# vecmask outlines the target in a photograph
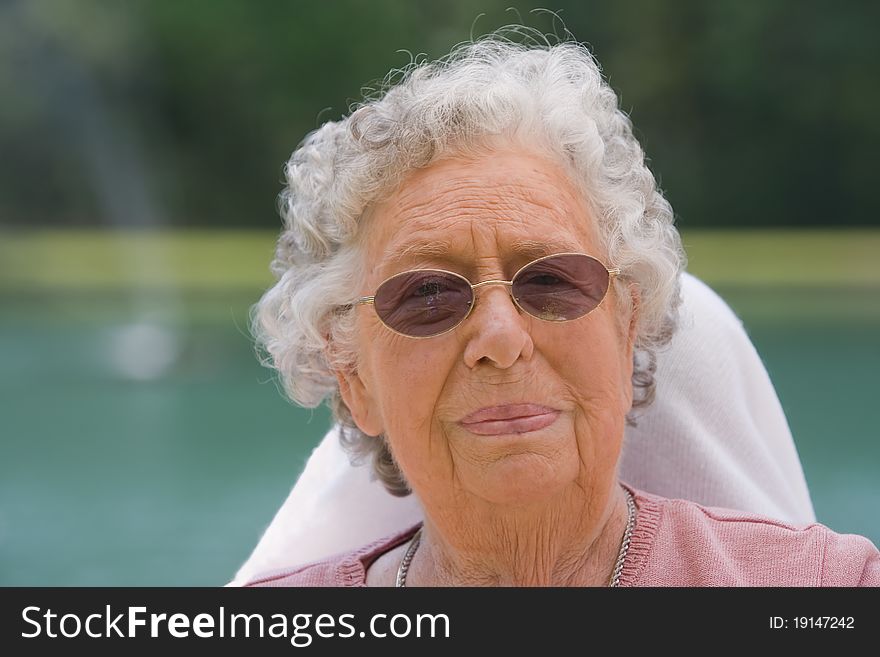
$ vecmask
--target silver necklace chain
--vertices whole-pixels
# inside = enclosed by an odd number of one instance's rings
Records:
[[[400,564],[397,575],[396,583],[396,587],[406,587],[406,578],[410,564],[415,554],[420,542],[422,527],[420,527],[412,538],[409,546]]]
[[[628,551],[631,542],[633,529],[635,524],[636,510],[634,498],[630,491],[624,488],[627,499],[628,515],[628,519],[624,535],[621,544],[616,563],[609,582],[609,587],[618,587]]]
[[[630,544],[635,523],[636,509],[634,498],[628,490],[624,489],[627,498],[628,520],[615,565],[609,583],[609,587],[618,587]],[[420,543],[422,528],[421,526],[413,536],[398,569],[396,581],[396,587],[406,587],[406,578],[411,563]]]

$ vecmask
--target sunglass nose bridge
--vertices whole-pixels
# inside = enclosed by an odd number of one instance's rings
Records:
[[[513,283],[512,281],[496,280],[486,280],[488,281],[483,281],[476,284],[472,284],[472,288],[476,289],[483,286],[490,285],[503,285],[511,288]]]
[[[498,279],[492,279],[473,284],[471,284],[473,294],[468,313],[470,316],[470,312],[476,304],[476,289],[484,286],[499,285],[506,287],[510,299],[515,307],[519,312],[523,312],[514,294],[512,289],[513,281],[509,281]]]

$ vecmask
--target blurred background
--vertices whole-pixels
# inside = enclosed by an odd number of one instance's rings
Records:
[[[311,449],[331,424],[327,409],[298,409],[282,399],[270,371],[259,367],[248,333],[248,309],[271,282],[268,267],[280,222],[274,208],[285,161],[307,132],[346,113],[368,87],[415,56],[441,57],[455,44],[514,21],[560,35],[565,28],[590,45],[630,116],[677,216],[694,273],[713,285],[741,316],[769,370],[789,419],[820,521],[840,532],[859,532],[880,544],[880,453],[876,415],[880,353],[880,235],[877,214],[880,88],[880,3],[588,0],[543,2],[566,23],[510,0],[186,1],[0,0],[0,585],[213,585],[228,582],[284,499]]]

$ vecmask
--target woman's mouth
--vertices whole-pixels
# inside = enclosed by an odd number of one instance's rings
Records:
[[[555,422],[561,411],[537,404],[508,404],[484,408],[468,415],[459,422],[463,427],[472,433],[479,435],[498,435],[524,433],[539,430]]]

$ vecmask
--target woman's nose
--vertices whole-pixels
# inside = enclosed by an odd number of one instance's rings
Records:
[[[530,359],[534,347],[529,330],[529,319],[514,302],[508,286],[500,285],[489,285],[475,290],[475,305],[470,315],[466,321],[467,343],[465,350],[465,362],[471,369],[481,362],[489,363],[498,368],[505,369],[513,365],[519,358]]]

